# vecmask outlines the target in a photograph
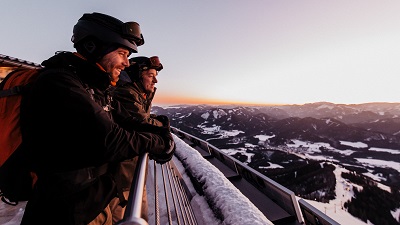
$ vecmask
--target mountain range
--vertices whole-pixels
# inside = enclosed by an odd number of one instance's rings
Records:
[[[153,111],[158,114],[163,114],[168,115],[171,119],[171,124],[180,128],[188,128],[198,130],[197,125],[203,126],[214,125],[219,126],[223,129],[228,130],[238,129],[249,134],[262,132],[275,134],[277,140],[284,140],[301,137],[310,141],[324,140],[330,142],[336,147],[340,147],[336,140],[340,139],[351,141],[362,141],[367,143],[371,147],[388,147],[400,149],[400,103],[371,103],[346,105],[344,104],[336,104],[325,102],[319,102],[300,105],[264,106],[265,107],[219,106],[202,105],[192,106],[182,106],[163,108],[154,106]]]
[[[165,107],[153,106],[152,113],[167,115],[170,119],[171,125],[204,140],[293,191],[300,197],[321,202],[328,202],[336,198],[335,186],[338,181],[334,174],[334,168],[338,166],[351,172],[342,174],[342,179],[354,184],[351,190],[355,197],[342,205],[348,212],[369,224],[400,224],[400,218],[394,215],[400,208],[400,103],[337,104],[326,102],[319,102],[301,105],[249,106],[242,106],[184,105]]]
[[[256,149],[263,151],[269,148],[287,146],[294,143],[294,140],[302,141],[306,143],[324,143],[325,145],[318,147],[319,154],[323,155],[329,159],[361,173],[368,173],[379,176],[379,181],[390,186],[400,187],[400,165],[400,143],[400,103],[337,104],[326,102],[318,102],[301,105],[245,106],[184,105],[165,107],[153,106],[152,113],[167,115],[170,119],[171,125],[206,141],[221,149],[236,149],[245,148],[250,151]],[[382,166],[371,168],[362,159],[369,159],[393,162],[395,166]],[[269,138],[260,145],[260,140],[256,135],[264,135]],[[257,147],[246,147],[249,143]]]

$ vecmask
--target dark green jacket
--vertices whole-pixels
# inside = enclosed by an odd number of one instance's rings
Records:
[[[120,79],[116,88],[112,92],[113,98],[117,101],[129,112],[132,117],[136,118],[139,127],[140,125],[148,124],[160,127],[164,125],[161,122],[151,116],[150,111],[151,111],[152,101],[155,95],[155,91],[151,93],[144,96],[144,89],[139,81],[133,82],[125,81]],[[120,179],[123,184],[124,191],[129,191],[132,182],[133,176],[133,172],[135,169],[137,162],[137,157],[130,160],[126,160],[121,166],[119,171],[121,175]]]
[[[150,112],[151,111],[152,101],[155,95],[157,89],[152,93],[147,94],[144,96],[145,92],[144,89],[139,81],[134,82],[120,81],[117,86],[113,93],[113,97],[122,104],[125,109],[130,112],[131,115],[137,119],[139,123],[155,125],[156,126],[162,126],[163,124],[152,116]]]

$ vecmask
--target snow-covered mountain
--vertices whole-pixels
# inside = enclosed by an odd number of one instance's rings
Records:
[[[326,146],[319,147],[318,151],[322,152],[327,155],[333,160],[342,164],[363,170],[368,169],[356,158],[372,159],[400,163],[400,137],[388,131],[384,132],[372,129],[366,129],[362,127],[372,123],[359,121],[366,121],[364,115],[379,112],[376,116],[382,116],[381,121],[390,121],[391,126],[382,126],[381,130],[385,128],[391,131],[395,128],[400,131],[400,123],[394,122],[384,115],[395,118],[394,112],[400,113],[399,109],[400,104],[384,103],[375,103],[359,105],[338,105],[330,103],[315,103],[298,106],[294,105],[288,106],[279,106],[280,110],[285,110],[285,115],[298,115],[294,117],[279,119],[266,113],[269,109],[276,109],[272,107],[236,107],[230,108],[204,105],[161,108],[162,107],[153,107],[154,113],[168,115],[171,120],[171,125],[209,142],[219,148],[231,148],[236,149],[244,147],[245,143],[249,143],[260,148],[259,139],[254,135],[266,135],[271,137],[262,145],[274,147],[292,144],[294,140],[312,143],[326,143]],[[400,186],[400,176],[399,167],[395,168],[389,168],[369,169],[371,174],[379,175],[385,184],[390,185]],[[353,121],[357,121],[356,125],[351,123],[346,123],[338,119],[339,113],[343,119],[353,117]],[[361,145],[355,145],[350,143],[364,143]],[[252,149],[247,146],[247,150]]]
[[[400,139],[398,133],[400,126],[397,119],[399,115],[399,104],[389,103],[376,103],[357,105],[338,105],[324,102],[296,106],[246,107],[237,106],[231,107],[224,107],[206,105],[170,107],[166,108],[153,107],[154,113],[168,115],[171,120],[171,125],[206,141],[254,168],[292,190],[298,195],[306,199],[317,199],[322,202],[328,202],[337,197],[334,188],[339,182],[350,179],[354,182],[360,182],[352,190],[356,196],[341,205],[353,213],[368,220],[366,214],[373,214],[379,211],[384,211],[385,218],[392,218],[390,213],[400,207],[399,203],[393,203],[391,199],[399,199],[400,181]],[[343,174],[346,178],[339,179],[334,173],[335,168],[328,165],[333,164],[350,172]],[[377,185],[384,185],[388,190],[383,191]],[[398,219],[387,224],[399,224]],[[381,205],[383,201],[387,201],[387,206]]]

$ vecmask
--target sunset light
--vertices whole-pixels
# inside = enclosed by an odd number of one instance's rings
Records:
[[[14,18],[12,22],[2,23],[0,28],[3,32],[0,53],[39,63],[53,55],[57,51],[74,51],[71,40],[72,26],[83,13],[96,11],[116,15],[123,20],[131,20],[139,22],[146,42],[134,56],[158,55],[164,67],[158,77],[157,92],[154,105],[233,103],[244,104],[301,104],[324,101],[340,104],[354,104],[372,102],[400,102],[400,94],[398,86],[400,82],[400,1],[355,0],[323,1],[210,1],[136,2],[125,0],[118,3],[108,2],[99,3],[90,1],[84,4],[76,0],[53,3],[42,0],[36,2],[33,6],[29,4],[15,4],[14,1],[7,0],[5,4],[7,10],[3,10],[3,18]]]

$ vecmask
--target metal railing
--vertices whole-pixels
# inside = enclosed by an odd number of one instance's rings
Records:
[[[123,220],[118,223],[118,225],[178,224],[179,225],[198,225],[195,214],[191,206],[190,201],[192,197],[181,175],[174,162],[178,157],[164,164],[159,164],[151,160],[149,162],[148,153],[138,157],[139,158],[129,196],[128,203]],[[317,225],[317,224],[332,225],[338,224],[326,215],[310,205],[302,199],[297,200],[292,192],[256,171],[252,169],[235,159],[227,155],[214,146],[200,139],[175,128],[173,128],[173,133],[178,134],[182,140],[186,138],[200,147],[204,147],[209,154],[222,161],[239,174],[245,179],[250,181],[257,188],[267,196],[270,196],[276,203],[296,217],[298,224]],[[144,188],[149,179],[153,180],[152,184],[148,185],[147,191],[154,187],[154,205],[149,206],[149,222],[141,218],[142,201]],[[146,172],[151,166],[146,165],[153,163],[153,176],[146,177]],[[184,170],[190,174],[191,166],[197,167],[192,165]]]
[[[143,155],[140,155],[135,169],[133,182],[132,183],[128,199],[128,204],[125,206],[127,207],[123,218],[118,224],[125,225],[148,225],[147,221],[141,218],[142,201],[145,185],[146,172],[148,159],[148,153],[144,153]]]
[[[182,181],[182,178],[172,160],[164,164],[159,164],[153,161],[154,165],[154,191],[155,203],[154,212],[155,217],[153,222],[158,225],[162,223],[185,225],[197,225],[196,218],[190,203],[190,194]],[[122,220],[116,224],[120,225],[148,225],[148,222],[141,217],[142,201],[146,180],[146,171],[149,160],[148,153],[139,156],[137,165],[134,174],[134,178],[132,183],[124,216]],[[160,210],[161,208],[166,209],[165,215],[161,218]],[[161,175],[161,179],[157,176]]]
[[[242,177],[249,181],[254,186],[292,215],[296,217],[297,221],[301,224],[312,225],[338,225],[337,222],[314,207],[301,198],[297,198],[292,191],[281,185],[257,171],[229,155],[221,151],[221,150],[205,141],[174,127],[171,127],[172,132],[182,139],[186,139],[198,146],[210,155],[218,159]]]

